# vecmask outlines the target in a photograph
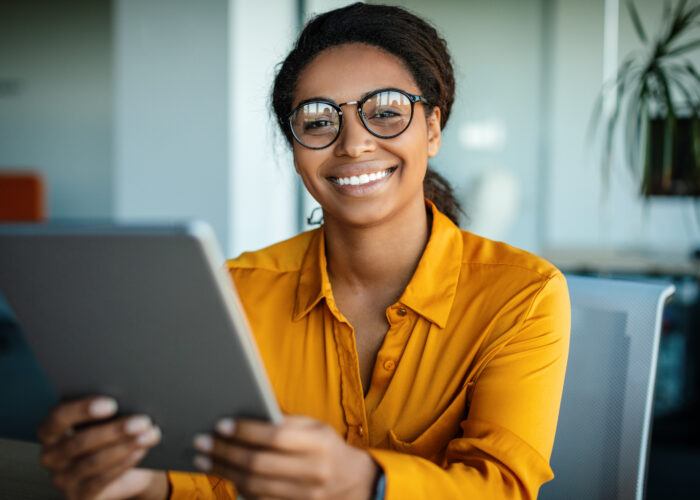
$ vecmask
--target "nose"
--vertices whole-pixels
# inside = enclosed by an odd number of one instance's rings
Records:
[[[376,148],[376,139],[364,126],[357,111],[357,104],[353,103],[344,110],[342,129],[338,138],[334,145],[334,148],[336,156],[347,156],[355,158],[366,152],[373,152]]]

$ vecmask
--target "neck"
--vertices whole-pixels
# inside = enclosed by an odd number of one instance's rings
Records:
[[[329,278],[332,287],[341,286],[356,290],[377,290],[390,291],[398,298],[412,277],[428,240],[429,234],[429,223],[424,200],[420,197],[407,208],[381,224],[368,227],[352,227],[325,216],[326,251]]]

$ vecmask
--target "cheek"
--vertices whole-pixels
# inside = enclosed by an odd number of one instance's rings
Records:
[[[426,166],[429,155],[429,145],[427,139],[427,132],[424,127],[420,130],[413,134],[405,134],[399,137],[400,142],[395,143],[395,151],[398,156],[402,158],[403,162],[413,168],[422,168]]]
[[[323,162],[322,156],[316,151],[305,149],[307,148],[299,147],[293,150],[294,167],[297,173],[301,178],[303,183],[309,192],[316,198],[315,194],[318,190],[318,185],[321,180],[318,176],[319,169]]]

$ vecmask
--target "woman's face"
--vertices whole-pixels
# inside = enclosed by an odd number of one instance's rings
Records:
[[[402,134],[390,139],[378,138],[365,129],[358,115],[356,104],[343,106],[343,125],[338,139],[325,149],[313,150],[294,142],[293,149],[295,167],[309,192],[322,205],[327,223],[331,219],[357,226],[371,226],[390,219],[414,203],[423,203],[423,182],[429,158],[437,155],[441,140],[439,108],[429,109],[428,105],[416,102],[412,122]],[[301,73],[297,83],[293,106],[312,98],[321,98],[338,103],[359,100],[370,91],[386,88],[393,88],[420,95],[420,91],[409,72],[398,58],[377,48],[362,44],[348,44],[325,50],[315,57]],[[377,174],[382,178],[359,185],[341,184],[339,179],[362,175]]]

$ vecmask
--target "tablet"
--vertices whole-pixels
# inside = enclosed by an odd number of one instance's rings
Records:
[[[233,284],[222,266],[224,261],[211,228],[203,221],[169,226],[62,224],[0,226],[0,292],[4,295],[29,346],[59,399],[66,400],[93,395],[109,395],[119,401],[119,415],[148,414],[163,431],[162,442],[150,451],[140,466],[158,469],[194,471],[192,439],[196,433],[212,431],[217,420],[226,416],[262,419],[278,423],[282,418]],[[29,420],[38,421],[45,415],[26,415]]]

